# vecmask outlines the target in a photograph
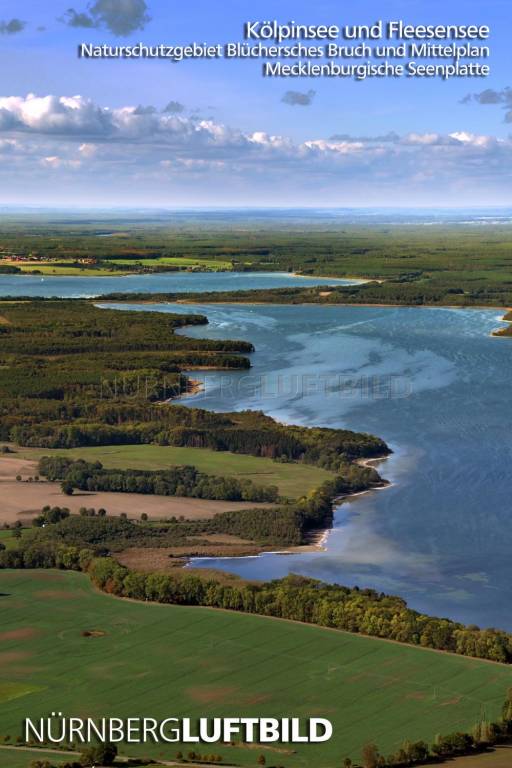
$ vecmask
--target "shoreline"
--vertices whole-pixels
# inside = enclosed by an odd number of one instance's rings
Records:
[[[187,389],[172,399],[175,400],[183,398],[191,397],[201,393],[201,392],[205,391],[205,383],[198,379],[194,379],[187,377]]]
[[[204,560],[243,560],[260,558],[266,555],[292,555],[310,553],[319,553],[327,551],[326,545],[330,535],[334,529],[334,524],[328,528],[314,529],[305,535],[310,536],[311,540],[305,543],[291,546],[278,550],[264,550],[248,555],[193,556],[186,559],[183,568],[194,568],[194,562]],[[385,490],[394,486],[392,482],[382,479],[382,484],[359,491],[338,496],[332,500],[333,514],[336,507],[341,506],[342,503],[379,490]],[[360,466],[371,466],[371,464],[384,462],[392,453],[387,455],[356,460]]]

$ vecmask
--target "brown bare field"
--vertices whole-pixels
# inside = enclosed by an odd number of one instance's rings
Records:
[[[44,505],[68,507],[72,513],[78,513],[81,507],[105,508],[108,514],[117,516],[125,512],[129,518],[139,519],[142,513],[147,513],[149,520],[156,520],[183,516],[187,519],[208,519],[220,512],[233,511],[257,507],[261,508],[274,506],[266,503],[217,501],[191,498],[158,496],[139,494],[104,492],[87,492],[77,491],[71,496],[63,495],[59,484],[44,481],[28,482],[28,478],[37,476],[38,470],[36,461],[8,456],[0,456],[0,497],[2,501],[0,508],[0,526],[4,523],[13,523],[17,520],[28,520],[38,514]],[[20,474],[24,481],[18,483],[15,478]]]
[[[16,476],[20,474],[23,478],[38,475],[37,462],[21,458],[13,457],[9,455],[0,457],[0,480],[15,480]]]
[[[58,483],[44,482],[17,482],[0,478],[0,496],[2,500],[0,507],[0,525],[4,523],[13,523],[17,520],[29,520],[40,512],[43,506],[67,506],[72,513],[78,513],[81,507],[105,508],[109,514],[117,516],[125,512],[129,518],[138,519],[142,513],[146,513],[149,519],[154,520],[183,516],[188,519],[208,519],[221,512],[252,508],[268,507],[273,505],[259,503],[218,501],[190,498],[158,496],[138,494],[106,492],[77,492],[70,497],[63,494]]]

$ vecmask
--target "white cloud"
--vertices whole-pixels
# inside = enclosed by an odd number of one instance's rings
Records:
[[[216,121],[139,106],[103,107],[82,96],[26,96],[0,97],[0,176],[9,180],[9,189],[19,184],[21,191],[42,186],[45,174],[60,177],[59,189],[65,190],[65,178],[81,179],[82,189],[122,198],[129,194],[157,197],[169,194],[183,202],[200,198],[218,202],[230,195],[229,202],[266,202],[322,204],[370,204],[381,201],[387,204],[430,202],[508,203],[512,187],[512,139],[476,134],[463,129],[447,134],[430,132],[361,137],[341,133],[328,138],[313,136],[299,143],[286,135],[273,135],[257,127],[247,133]]]
[[[57,156],[49,156],[41,159],[41,164],[49,168],[53,169],[58,168],[62,163],[62,159]]]
[[[98,148],[96,145],[89,143],[83,143],[79,146],[78,150],[83,157],[90,158],[94,157],[97,154]]]

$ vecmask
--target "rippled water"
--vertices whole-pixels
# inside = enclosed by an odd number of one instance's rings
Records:
[[[496,625],[512,629],[511,597],[512,555],[512,492],[510,478],[512,443],[510,388],[512,377],[512,340],[490,338],[490,331],[501,324],[497,310],[288,306],[166,306],[151,307],[157,311],[194,311],[207,313],[211,325],[186,330],[186,334],[214,338],[243,338],[256,344],[252,371],[206,375],[206,391],[185,403],[216,410],[262,409],[281,421],[367,431],[385,438],[395,453],[381,465],[381,473],[394,483],[390,488],[361,496],[339,507],[326,552],[301,555],[265,555],[258,558],[201,560],[198,565],[227,569],[249,577],[279,577],[291,571],[342,583],[369,586],[403,595],[418,609],[484,625]]]
[[[361,496],[339,507],[326,552],[292,556],[266,555],[258,558],[201,561],[198,565],[224,568],[246,576],[268,578],[294,571],[329,580],[372,587],[404,595],[414,607],[476,623],[512,628],[510,581],[512,573],[512,545],[510,469],[512,438],[509,394],[512,377],[512,340],[490,338],[490,331],[501,323],[496,310],[288,306],[153,306],[152,311],[202,312],[209,316],[210,326],[187,329],[187,334],[215,338],[243,338],[256,344],[252,371],[206,375],[206,391],[184,403],[217,410],[261,409],[282,421],[368,431],[387,439],[395,454],[381,465],[381,473],[394,483],[391,488]],[[0,276],[1,295],[90,296],[113,291],[191,291],[305,285],[305,279],[284,274],[171,273],[108,277],[62,277]],[[336,282],[313,278],[310,285]]]
[[[166,273],[106,276],[51,276],[31,275],[0,275],[0,296],[30,296],[79,298],[84,297],[93,297],[114,292],[148,293],[169,292],[188,292],[277,288],[290,286],[355,284],[362,281],[331,278],[303,277],[287,273],[249,273],[229,272],[203,273],[172,272]]]

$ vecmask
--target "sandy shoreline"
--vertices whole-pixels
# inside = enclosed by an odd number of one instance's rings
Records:
[[[205,385],[203,381],[196,379],[192,379],[187,376],[187,388],[185,392],[181,393],[177,397],[172,399],[179,399],[194,396],[204,391],[205,389]]]

